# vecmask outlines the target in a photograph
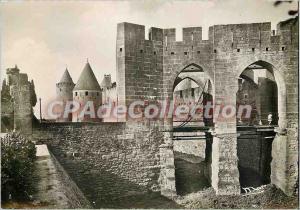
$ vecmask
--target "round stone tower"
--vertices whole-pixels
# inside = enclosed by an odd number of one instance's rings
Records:
[[[67,102],[68,101],[72,101],[73,99],[72,92],[74,88],[75,85],[68,71],[68,69],[66,69],[61,79],[56,85],[56,90],[57,100],[62,101],[63,103],[63,104],[64,109]],[[66,118],[63,117],[63,113],[62,112],[62,116],[56,119],[59,122],[68,122],[72,121],[72,116],[71,114]],[[61,110],[64,111],[64,110],[65,109]]]
[[[97,112],[99,107],[102,103],[102,94],[100,86],[97,80],[89,63],[87,62],[75,86],[73,90],[73,100],[79,104],[79,111],[75,112],[73,112],[72,117],[72,121],[75,122],[98,122],[103,120],[97,117]]]

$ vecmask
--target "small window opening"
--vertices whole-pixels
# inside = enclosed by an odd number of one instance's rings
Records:
[[[122,48],[118,49],[121,51],[119,52],[122,52]]]
[[[153,54],[156,55],[156,51],[154,51]]]
[[[181,89],[180,92],[180,98],[183,98],[183,93]]]
[[[88,91],[86,91],[85,94],[85,96],[88,96]]]
[[[172,52],[171,51],[171,55],[174,55],[176,53]]]
[[[99,92],[97,92],[97,96],[99,96]]]
[[[75,96],[79,95],[77,94],[79,93],[75,92]]]
[[[256,51],[255,50],[255,48],[252,48],[252,52]]]
[[[217,53],[217,51],[218,50],[214,49],[214,53]]]
[[[165,46],[167,46],[168,38],[166,34],[165,37]]]
[[[184,52],[184,55],[187,55],[188,53],[189,52]]]
[[[266,51],[269,51],[269,48],[267,46]]]
[[[194,88],[192,88],[191,91],[191,96],[194,97]]]
[[[240,52],[240,49],[237,49],[237,52]]]
[[[282,47],[282,51],[285,51],[285,47]]]
[[[200,54],[200,51],[197,51],[198,54]]]
[[[140,50],[140,53],[143,53],[143,50]]]

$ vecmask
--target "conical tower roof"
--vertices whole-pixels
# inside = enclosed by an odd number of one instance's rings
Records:
[[[59,83],[69,83],[74,84],[74,83],[69,73],[67,67]]]
[[[95,90],[100,91],[100,86],[97,80],[89,63],[87,62],[76,84],[74,88],[74,90]]]

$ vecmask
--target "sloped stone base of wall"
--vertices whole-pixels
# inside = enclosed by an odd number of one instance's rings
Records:
[[[158,126],[146,124],[114,123],[55,123],[51,124],[43,124],[34,134],[36,141],[47,143],[50,150],[89,200],[96,208],[116,208],[115,203],[123,198],[161,190],[159,180],[161,168],[159,147],[163,138]]]

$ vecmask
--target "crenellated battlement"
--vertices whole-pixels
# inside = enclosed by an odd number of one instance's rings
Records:
[[[148,39],[145,39],[145,26],[129,23],[122,23],[118,24],[118,33],[117,40],[121,41],[122,39],[131,42],[138,42],[142,44],[152,45],[147,41],[158,42],[165,46],[164,50],[168,50],[170,47],[174,48],[191,46],[196,47],[211,44],[209,48],[214,49],[215,52],[226,52],[231,50],[246,49],[246,48],[253,51],[258,48],[267,51],[286,49],[288,45],[292,45],[293,41],[298,42],[296,37],[298,33],[295,33],[296,27],[290,24],[283,24],[280,22],[277,26],[277,30],[271,30],[271,22],[265,22],[261,23],[239,24],[217,25],[209,27],[208,40],[202,40],[202,27],[187,27],[182,29],[182,41],[176,41],[176,29],[172,28],[164,29],[152,27],[149,30],[148,35]]]

